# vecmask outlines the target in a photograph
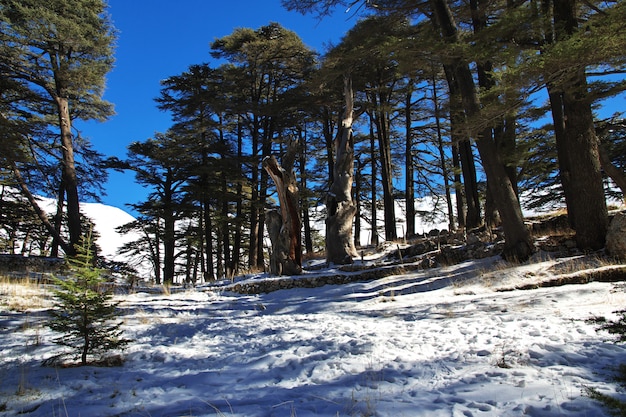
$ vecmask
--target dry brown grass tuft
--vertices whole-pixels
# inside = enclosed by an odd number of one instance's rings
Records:
[[[3,275],[0,279],[0,308],[12,311],[25,311],[33,309],[37,309],[46,308],[52,305],[52,299],[51,295],[42,285],[27,278],[17,279],[11,279]]]

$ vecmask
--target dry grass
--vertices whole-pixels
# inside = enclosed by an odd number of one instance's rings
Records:
[[[617,264],[609,258],[598,256],[593,254],[591,255],[584,255],[563,260],[552,266],[549,271],[557,275],[563,275],[575,273],[581,271],[614,265]]]
[[[50,293],[41,285],[27,278],[17,279],[11,279],[3,275],[0,279],[0,309],[5,309],[11,311],[25,311],[33,309],[49,308],[52,304],[52,298]]]

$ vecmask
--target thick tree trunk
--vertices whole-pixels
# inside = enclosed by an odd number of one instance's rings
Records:
[[[590,103],[571,92],[564,92],[564,113],[566,118],[567,154],[571,166],[576,168],[571,171],[571,195],[574,200],[569,206],[572,210],[577,245],[579,249],[590,249],[597,250],[604,247],[608,224],[608,214],[602,181],[602,177],[599,153],[599,142],[594,129],[592,112]],[[583,74],[579,74],[581,86],[586,91],[586,82]]]
[[[567,70],[564,82],[559,85],[562,103],[564,126],[564,135],[560,144],[562,151],[559,155],[559,162],[570,168],[568,181],[562,184],[569,189],[565,194],[569,200],[567,205],[571,223],[576,233],[576,241],[579,249],[591,249],[596,250],[604,247],[608,223],[608,215],[603,187],[599,151],[599,141],[595,133],[591,103],[588,95],[585,68]],[[576,5],[574,0],[554,0],[553,4],[554,24],[557,41],[563,41],[577,31]]]
[[[70,236],[69,243],[71,247],[79,243],[81,238],[81,224],[77,177],[74,156],[74,152],[71,128],[71,123],[68,99],[56,96],[56,101],[58,109],[63,159],[62,174],[65,187],[67,202],[67,209],[69,236]]]
[[[512,184],[505,170],[492,135],[492,129],[485,129],[477,135],[476,142],[488,180],[489,187],[494,199],[495,204],[502,218],[502,225],[506,241],[503,256],[508,259],[526,260],[534,251],[529,232],[524,223],[520,206]],[[453,73],[458,85],[466,115],[470,118],[477,116],[480,112],[480,106],[473,78],[468,64],[457,58],[452,63]],[[447,4],[444,0],[430,0],[436,25],[441,31],[443,37],[450,40],[457,40],[457,29]]]
[[[272,245],[272,251],[270,257],[270,272],[275,275],[294,275],[302,273],[302,259],[301,226],[297,181],[293,172],[297,142],[291,142],[287,151],[283,158],[283,167],[281,167],[273,156],[266,157],[263,161],[263,166],[276,185],[280,208],[280,212],[273,210],[268,212],[266,216],[268,231]]]
[[[344,76],[344,89],[345,107],[343,117],[334,143],[335,159],[333,180],[326,198],[327,213],[326,224],[326,254],[328,263],[341,264],[353,263],[353,258],[357,255],[352,236],[353,221],[356,211],[352,198],[352,188],[354,165],[354,146],[352,132],[353,112],[353,101],[352,82],[350,76]]]
[[[503,117],[493,125],[486,128],[491,130],[491,135],[496,146],[497,155],[503,166],[505,172],[508,176],[516,196],[518,195],[517,178],[517,168],[505,162],[514,159],[509,157],[515,152],[515,127],[508,129],[506,122],[514,119],[511,114],[507,114],[507,118]],[[470,0],[470,5],[473,29],[474,33],[478,33],[487,28],[488,17],[485,11],[486,5],[484,0]],[[492,76],[493,66],[490,60],[485,60],[476,63],[476,67],[478,82],[481,89],[488,90],[492,89],[496,84]],[[488,180],[487,195],[485,205],[485,223],[490,227],[494,227],[500,224],[500,216],[493,194],[493,187],[489,185]],[[497,105],[501,104],[492,99],[490,104]]]

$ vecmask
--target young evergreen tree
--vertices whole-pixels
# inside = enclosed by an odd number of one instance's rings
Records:
[[[55,284],[59,287],[54,292],[56,299],[55,307],[51,312],[51,317],[48,325],[52,330],[62,334],[53,341],[57,344],[68,347],[72,350],[75,358],[80,358],[80,364],[85,366],[89,363],[88,359],[102,356],[110,351],[122,348],[130,341],[122,337],[121,322],[115,322],[117,304],[112,301],[112,294],[107,289],[101,270],[94,266],[95,259],[91,236],[88,235],[77,250],[77,255],[69,260],[71,274],[65,279],[55,278]]]

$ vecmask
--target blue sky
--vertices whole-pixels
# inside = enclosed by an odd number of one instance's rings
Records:
[[[271,22],[277,22],[298,34],[306,45],[319,52],[323,52],[329,43],[337,43],[349,28],[356,24],[356,18],[340,10],[334,15],[320,21],[314,16],[303,16],[298,13],[285,11],[278,0],[240,0],[234,1],[182,0],[176,3],[169,0],[109,0],[109,12],[118,33],[115,69],[107,76],[107,86],[104,98],[115,105],[116,115],[102,123],[75,123],[82,136],[90,138],[94,148],[108,156],[126,157],[128,143],[142,141],[153,136],[155,132],[164,132],[172,125],[169,114],[159,111],[153,99],[160,94],[160,80],[183,73],[190,65],[213,61],[209,53],[211,41],[233,33],[234,29],[241,27],[258,28]],[[125,204],[140,202],[149,192],[134,182],[134,175],[111,172],[108,182],[105,187],[107,195],[102,198],[104,203],[129,210]]]

